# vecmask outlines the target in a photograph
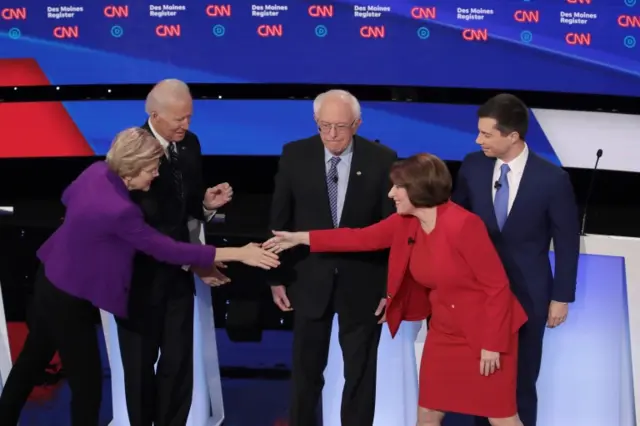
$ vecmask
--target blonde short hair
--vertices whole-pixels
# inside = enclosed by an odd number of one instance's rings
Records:
[[[110,169],[122,177],[133,177],[138,176],[143,169],[156,161],[164,155],[164,151],[159,141],[153,137],[151,133],[144,129],[135,127],[126,129],[117,134],[106,156],[106,161]]]

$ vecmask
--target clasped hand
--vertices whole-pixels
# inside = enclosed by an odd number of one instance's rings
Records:
[[[233,195],[233,189],[229,184],[225,182],[217,185],[206,190],[203,202],[204,207],[210,210],[215,210],[223,206],[228,203],[232,199]]]

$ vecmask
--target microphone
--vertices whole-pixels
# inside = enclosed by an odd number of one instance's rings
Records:
[[[497,191],[498,190],[502,187],[502,185],[499,181],[495,181],[494,183],[494,187]]]
[[[337,175],[333,177],[333,181],[334,183],[338,183],[338,177]]]
[[[408,239],[408,245],[413,245],[415,242],[414,238],[410,237]]]
[[[603,154],[603,149],[598,149],[596,153],[596,159],[594,167],[592,173],[590,182],[585,200],[584,211],[583,211],[581,227],[580,235],[585,236],[585,231],[587,215],[589,202],[593,191],[594,184],[599,161]]]

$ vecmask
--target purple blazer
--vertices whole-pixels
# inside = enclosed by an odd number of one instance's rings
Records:
[[[121,178],[109,170],[105,162],[96,162],[87,168],[63,193],[62,201],[66,208],[64,222],[40,248],[36,254],[44,266],[46,277],[58,288],[74,296],[90,301],[97,307],[121,317],[128,317],[128,300],[134,255],[138,250],[160,261],[180,265],[211,266],[215,257],[215,248],[211,246],[178,242],[160,233],[146,224],[140,208],[130,200],[129,192]]]

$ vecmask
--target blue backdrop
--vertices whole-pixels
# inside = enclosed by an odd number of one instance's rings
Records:
[[[191,129],[199,136],[204,154],[217,155],[279,155],[284,143],[310,136],[317,133],[311,101],[275,100],[200,100],[194,102],[194,113]],[[448,160],[461,160],[467,153],[478,150],[475,141],[477,134],[477,106],[406,103],[398,102],[361,102],[363,121],[359,134],[370,139],[377,139],[394,149],[403,157],[420,152],[429,152]],[[65,108],[97,155],[104,155],[116,133],[127,127],[141,125],[145,122],[144,101],[78,101],[64,103]],[[531,115],[530,129],[527,141],[533,150],[559,165],[557,157],[535,118]]]
[[[37,0],[3,0],[0,12],[0,55],[4,58],[35,58],[51,84],[78,84],[152,82],[172,76],[190,82],[224,82],[345,83],[490,88],[640,95],[640,49],[636,48],[636,38],[640,36],[640,8],[634,0],[469,0],[461,4],[444,0],[419,1],[391,0],[371,6],[348,0],[321,6],[305,0],[285,0],[267,5],[241,0],[214,5],[205,0],[192,0],[156,6],[144,1],[114,3],[106,0],[75,0],[72,7],[63,8],[56,2]]]

